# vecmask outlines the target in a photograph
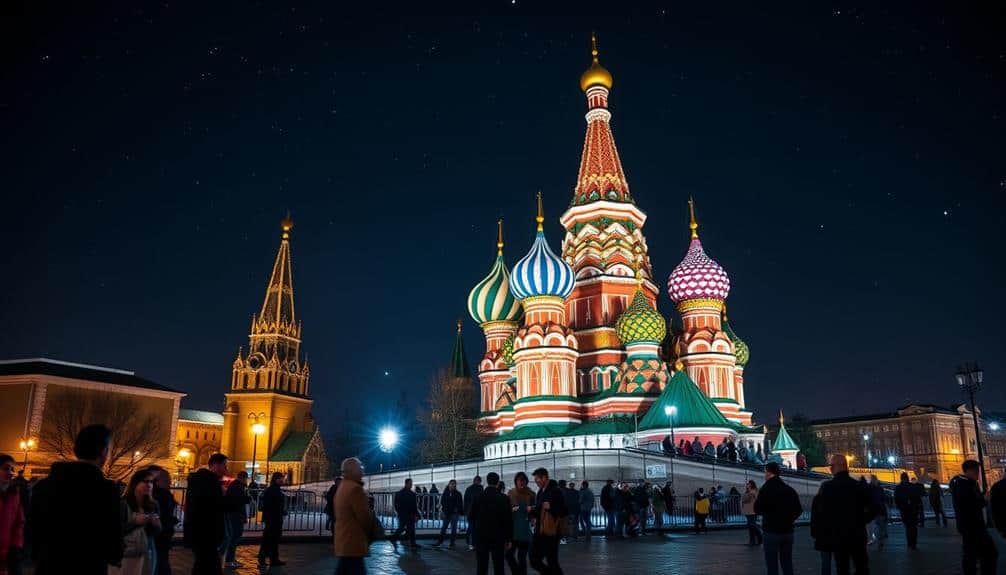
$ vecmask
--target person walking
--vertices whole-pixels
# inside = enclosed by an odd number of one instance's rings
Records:
[[[706,521],[710,511],[710,502],[708,496],[701,487],[693,494],[694,502],[694,529],[696,534],[707,531]]]
[[[793,524],[803,511],[796,491],[781,479],[779,465],[773,461],[765,465],[765,481],[756,498],[755,505],[755,512],[763,517],[763,546],[768,575],[778,575],[781,567],[782,575],[793,575],[792,551],[793,547]]]
[[[535,494],[528,486],[528,478],[524,472],[518,472],[513,479],[515,487],[508,492],[509,501],[511,506],[513,530],[510,547],[506,552],[506,560],[513,575],[527,575],[527,556],[531,541],[530,510],[535,505]]]
[[[243,534],[245,524],[247,520],[247,506],[251,501],[248,491],[248,472],[240,471],[227,487],[225,495],[231,510],[225,512],[225,534],[223,543],[221,547],[221,552],[224,556],[225,567],[234,568],[242,566],[235,558],[236,549]]]
[[[109,575],[154,575],[156,554],[154,549],[153,540],[162,528],[156,502],[152,496],[153,485],[155,481],[153,472],[148,469],[141,469],[132,475],[120,503],[120,517],[123,542],[123,558],[120,566],[109,568]]]
[[[635,490],[634,495],[634,502],[637,509],[639,528],[639,532],[642,537],[647,534],[646,530],[648,522],[648,518],[651,502],[650,483],[645,481],[640,481]]]
[[[334,502],[337,491],[342,479],[343,478],[337,476],[333,480],[332,484],[325,493],[324,498],[325,503],[324,512],[326,516],[326,530],[333,531],[335,518],[334,511]]]
[[[579,525],[583,530],[588,541],[592,538],[592,521],[591,517],[593,508],[595,503],[595,495],[589,487],[588,481],[582,481],[579,493]]]
[[[579,519],[579,493],[576,489],[573,481],[570,481],[564,485],[560,482],[562,488],[567,515],[565,519],[566,524],[565,531],[574,541],[578,541]],[[564,543],[566,538],[564,538],[560,541]]]
[[[535,504],[532,508],[532,512],[536,520],[534,534],[532,542],[530,563],[535,570],[544,575],[562,575],[562,570],[559,564],[558,554],[559,546],[559,537],[561,533],[561,523],[566,514],[563,495],[555,480],[551,480],[545,468],[538,468],[532,474],[535,482],[539,489],[536,496]]]
[[[474,534],[477,530],[477,526],[475,521],[471,520],[470,515],[471,507],[484,490],[481,477],[477,475],[473,478],[473,483],[467,487],[463,497],[464,513],[466,517],[466,541],[469,551],[474,550]]]
[[[192,550],[194,559],[192,571],[192,575],[219,575],[222,571],[219,549],[224,537],[224,516],[228,509],[220,479],[226,474],[228,459],[224,454],[214,453],[209,458],[207,467],[189,474],[187,481],[187,491],[183,527],[184,545]]]
[[[341,466],[342,481],[335,495],[333,508],[335,520],[333,537],[335,554],[337,561],[335,575],[366,575],[364,557],[369,556],[369,547],[377,532],[383,531],[379,526],[369,506],[367,494],[363,488],[363,466],[359,459],[352,457],[342,461]]]
[[[664,515],[666,507],[662,489],[656,487],[652,489],[651,505],[654,522],[653,530],[659,534],[663,531]]]
[[[119,565],[122,559],[119,490],[115,483],[105,478],[102,470],[108,459],[112,431],[103,424],[85,426],[76,436],[73,449],[77,462],[54,462],[48,476],[35,485],[29,510],[27,526],[32,530],[32,557],[35,575],[107,575],[110,565]]]
[[[947,517],[943,505],[943,493],[941,485],[938,480],[934,478],[930,484],[928,496],[930,502],[930,506],[934,513],[935,524],[940,525],[942,517],[942,526],[947,527]]]
[[[909,478],[907,472],[901,472],[900,481],[894,490],[894,502],[900,513],[905,530],[908,549],[917,550],[917,544],[919,524],[919,510],[922,505],[922,499],[915,485],[909,482]]]
[[[762,544],[762,535],[757,522],[757,515],[755,511],[754,505],[758,495],[758,490],[757,485],[753,480],[749,480],[745,486],[745,491],[741,498],[741,512],[745,516],[749,539],[748,546],[756,546]]]
[[[670,521],[673,526],[674,523],[674,518],[676,499],[672,481],[667,481],[662,489],[662,494]]]
[[[417,497],[412,488],[412,479],[407,477],[403,488],[395,494],[393,501],[393,506],[397,516],[398,522],[398,527],[389,539],[395,547],[399,538],[404,532],[409,541],[410,548],[419,548],[416,542],[415,529],[415,524],[418,517]]]
[[[871,475],[870,481],[867,487],[872,506],[876,513],[872,522],[868,527],[868,545],[876,542],[878,549],[882,550],[888,538],[888,527],[887,496],[883,487],[876,475]]]
[[[998,555],[995,543],[988,533],[984,513],[986,501],[979,488],[980,462],[968,459],[962,463],[962,474],[954,477],[949,484],[955,515],[955,522],[962,539],[962,574],[967,575],[976,575],[979,564],[982,575],[995,574]]]
[[[615,499],[616,492],[613,479],[608,479],[601,491],[600,500],[600,504],[605,514],[606,520],[605,533],[609,538],[615,534],[616,514],[614,497]]]
[[[812,501],[811,519],[810,528],[810,534],[814,542],[814,548],[819,554],[821,566],[820,575],[832,575],[833,548],[831,539],[828,535],[831,529],[825,522],[824,500],[821,496],[821,487],[820,485],[818,491]]]
[[[823,483],[812,505],[811,529],[815,542],[815,549],[823,553],[829,553],[833,555],[839,575],[848,575],[851,561],[857,575],[869,574],[867,551],[867,525],[879,511],[868,487],[850,477],[847,460],[844,455],[833,455],[829,462],[833,478]]]
[[[25,509],[22,505],[21,491],[15,479],[15,461],[12,455],[0,454],[0,575],[20,575],[21,555],[25,545],[24,529],[25,525]]]
[[[440,498],[440,504],[442,520],[442,524],[438,539],[432,545],[437,546],[442,544],[446,535],[446,532],[449,526],[451,530],[449,547],[454,548],[456,539],[458,519],[463,510],[463,499],[461,493],[457,490],[457,481],[451,478]]]
[[[153,539],[155,556],[154,564],[156,575],[171,575],[170,558],[170,549],[175,532],[175,528],[179,521],[176,516],[177,503],[170,489],[171,485],[170,475],[165,468],[155,465],[148,468],[154,475],[154,483],[152,491],[152,497],[157,504],[161,528]]]
[[[488,486],[475,502],[472,508],[472,515],[478,523],[476,546],[477,575],[487,575],[491,557],[494,575],[504,575],[504,551],[510,549],[513,533],[513,516],[509,498],[499,491],[499,474],[490,471],[485,478]]]

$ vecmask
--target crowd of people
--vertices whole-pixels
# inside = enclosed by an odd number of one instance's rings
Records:
[[[75,461],[54,462],[47,477],[32,485],[16,473],[14,458],[0,453],[0,575],[19,575],[29,554],[37,575],[64,574],[161,575],[171,573],[169,552],[177,527],[177,505],[166,469],[153,465],[136,470],[123,485],[104,476],[112,433],[103,425],[89,425],[78,433],[74,446]],[[595,494],[589,483],[551,479],[548,469],[538,468],[529,476],[516,472],[509,490],[496,472],[475,479],[462,493],[453,479],[443,489],[416,490],[409,478],[393,498],[398,527],[388,538],[395,547],[401,541],[416,548],[415,521],[432,515],[441,520],[440,536],[433,544],[455,546],[460,518],[465,517],[465,540],[475,553],[477,573],[503,575],[506,565],[514,575],[525,575],[529,568],[544,574],[562,574],[558,551],[563,544],[593,537]],[[918,528],[925,523],[924,501],[928,499],[936,524],[947,526],[942,487],[935,480],[928,489],[905,474],[890,493],[875,479],[852,479],[844,455],[830,459],[832,478],[822,483],[810,509],[810,533],[820,557],[822,575],[869,572],[868,546],[882,546],[887,538],[888,511],[895,508],[904,526],[908,550],[918,548]],[[263,530],[258,555],[259,565],[284,565],[278,551],[287,507],[283,473],[275,473],[259,498],[251,496],[248,473],[241,472],[225,483],[227,456],[212,454],[206,466],[188,475],[182,540],[193,556],[193,574],[219,574],[224,566],[237,567],[235,552],[253,505],[262,516]],[[695,533],[705,532],[708,522],[726,521],[728,504],[745,517],[749,546],[762,546],[768,575],[793,574],[794,527],[804,510],[797,492],[781,478],[778,462],[765,463],[763,484],[748,480],[743,492],[718,486],[697,489],[692,498]],[[325,495],[325,509],[334,538],[338,575],[364,574],[371,544],[387,535],[363,484],[363,466],[356,457],[343,460],[339,476]],[[988,532],[987,511],[1000,531],[1006,531],[1006,480],[1000,480],[985,494],[979,485],[980,469],[977,461],[967,460],[949,486],[962,546],[962,570],[964,574],[995,573],[998,551]],[[598,498],[608,538],[646,536],[649,529],[662,530],[665,516],[678,508],[672,483],[659,486],[643,480],[633,485],[607,480]]]

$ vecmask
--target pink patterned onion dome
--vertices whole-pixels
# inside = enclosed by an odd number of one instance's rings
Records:
[[[726,300],[729,292],[730,284],[729,277],[725,271],[718,263],[707,256],[703,249],[700,241],[697,237],[692,239],[686,256],[671,273],[668,280],[668,288],[670,299],[676,303],[684,301],[700,299]]]

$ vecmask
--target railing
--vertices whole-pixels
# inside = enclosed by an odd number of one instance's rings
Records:
[[[711,501],[707,526],[739,526],[746,524],[746,517],[742,514],[741,495],[726,495],[720,499]],[[695,519],[695,499],[693,495],[674,496],[672,502],[666,505],[661,524],[663,529],[679,529],[693,527]],[[439,506],[440,494],[416,494],[419,517],[416,523],[416,531],[439,531],[443,523]],[[395,530],[399,524],[393,503],[395,493],[389,492],[372,493],[374,511],[386,530]],[[600,507],[600,496],[595,495],[594,505],[590,512],[590,523],[594,530],[605,530],[608,523],[608,514]],[[810,519],[811,504],[813,497],[800,496],[803,512],[797,522],[807,523]],[[892,496],[888,493],[887,510],[888,520],[900,520],[900,514],[894,505]],[[952,503],[949,493],[941,496],[947,517],[954,517]],[[935,516],[927,496],[924,500],[924,512],[927,519]],[[468,529],[465,516],[460,516],[458,520],[458,532]],[[650,507],[647,519],[647,526],[652,527],[657,523]]]
[[[315,493],[310,491],[284,490],[286,514],[284,518],[284,531],[301,534],[325,534],[327,517],[324,513],[324,500]],[[244,529],[247,532],[258,532],[264,529],[259,506],[263,489],[255,489],[248,491],[252,501],[244,507],[247,518]],[[178,504],[175,514],[179,522],[176,533],[181,536],[184,519],[184,513],[187,489],[183,487],[178,487],[170,489]]]

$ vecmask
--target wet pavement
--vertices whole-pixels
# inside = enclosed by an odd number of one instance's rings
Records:
[[[679,533],[613,541],[595,535],[589,543],[582,539],[560,547],[560,562],[566,574],[694,574],[701,575],[765,573],[762,549],[748,547],[746,531],[730,529],[698,535]],[[871,573],[879,574],[943,575],[960,572],[960,540],[952,524],[948,527],[926,527],[920,531],[919,551],[907,551],[902,526],[890,525],[890,540],[882,551],[870,546]],[[410,575],[464,573],[475,573],[475,553],[466,550],[462,540],[455,549],[430,547],[430,540],[420,540],[421,548],[413,552],[400,545],[396,548],[386,541],[375,543],[367,560],[368,572],[372,574],[391,574],[404,573]],[[281,546],[281,555],[287,566],[259,568],[256,561],[257,544],[239,547],[238,558],[246,566],[225,571],[237,575],[317,575],[334,573],[335,563],[331,543],[289,543]],[[796,574],[820,574],[819,556],[813,549],[808,528],[797,529],[794,559]],[[188,551],[179,548],[172,551],[173,573],[180,575],[190,573],[191,557]],[[1002,553],[1006,551],[1006,545],[998,535],[993,535]]]

